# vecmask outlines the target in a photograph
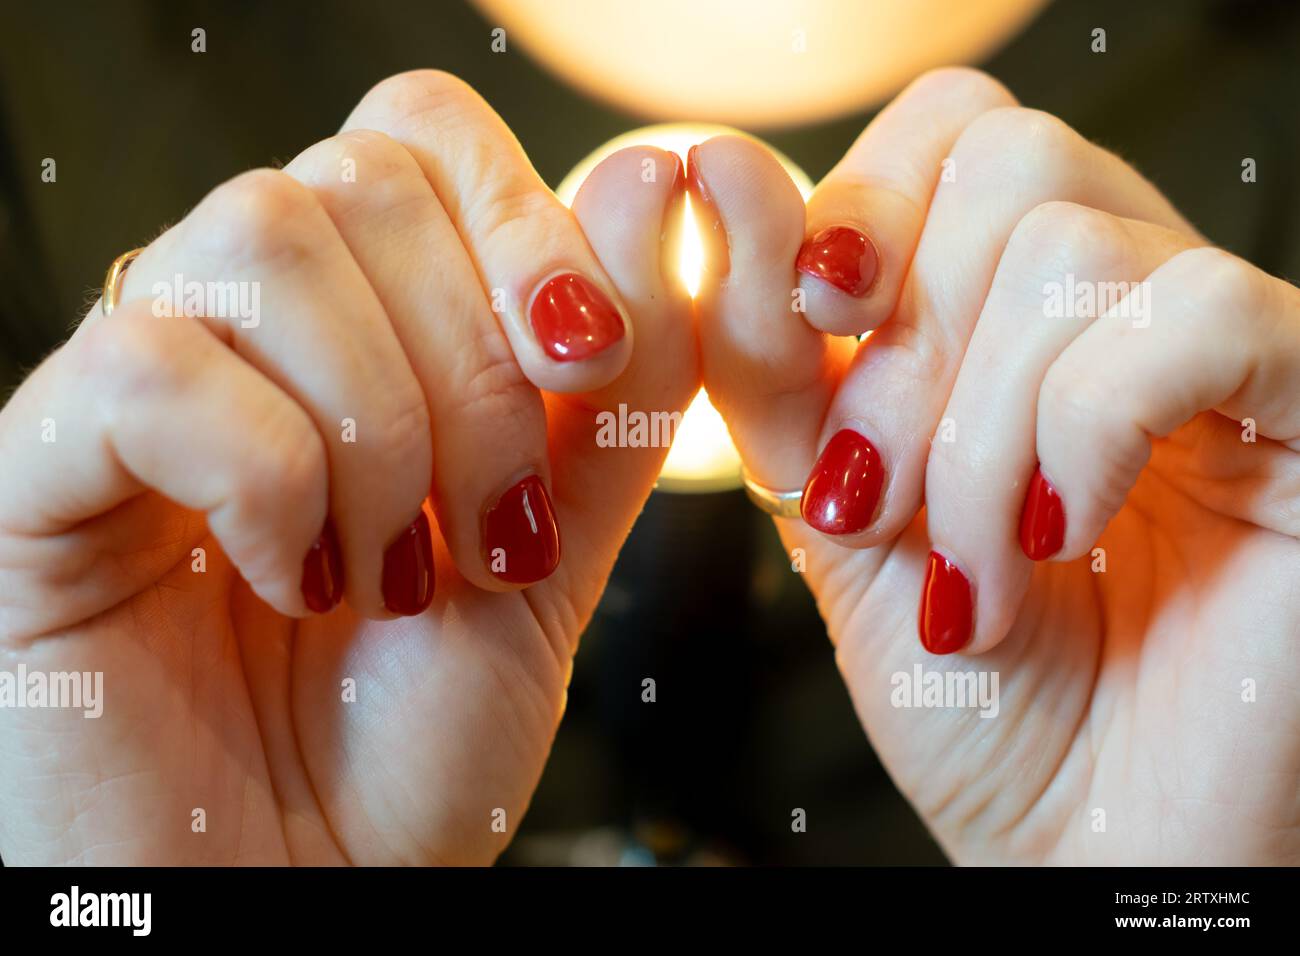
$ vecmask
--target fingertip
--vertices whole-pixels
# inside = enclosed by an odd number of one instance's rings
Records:
[[[887,320],[893,305],[882,292],[882,261],[875,241],[863,231],[849,226],[839,225],[822,229],[805,239],[796,256],[795,264],[805,320],[815,329],[835,336],[860,336],[877,328]]]
[[[1032,561],[1039,562],[1053,559],[1063,550],[1066,534],[1066,520],[1063,502],[1056,488],[1043,473],[1040,465],[1035,470],[1028,487],[1019,523],[1018,536],[1023,554]]]
[[[584,229],[590,237],[589,224],[596,224],[595,214],[616,218],[645,210],[664,210],[666,202],[684,188],[684,164],[678,153],[648,145],[635,145],[620,149],[601,160],[580,186],[571,203],[572,211],[583,221]]]
[[[494,584],[505,589],[522,589],[546,579],[557,569],[561,558],[561,541],[559,523],[553,503],[544,481],[536,474],[529,474],[506,489],[484,512],[482,537],[487,567]]]
[[[460,578],[479,591],[501,594],[523,591],[550,578],[559,566],[562,550],[559,520],[544,480],[533,472],[510,486],[486,504],[479,515],[478,540],[472,546],[455,552],[455,565]]]
[[[321,532],[303,558],[300,590],[305,607],[313,614],[327,614],[341,602],[345,589],[344,567],[341,551],[332,521],[327,518]]]
[[[968,648],[975,633],[975,592],[969,575],[956,561],[938,549],[932,549],[927,558],[918,611],[918,637],[925,650],[932,654],[941,656],[959,652]]]
[[[609,280],[594,277],[572,269],[559,269],[542,277],[528,295],[523,315],[518,319],[523,327],[512,339],[519,368],[536,388],[559,393],[581,393],[600,388],[617,379],[629,364],[633,347],[633,328],[629,313]]]
[[[381,589],[384,610],[394,616],[416,616],[424,612],[432,601],[435,589],[435,567],[432,530],[427,510],[422,506],[414,519],[391,540],[384,552],[381,579]]]
[[[720,235],[714,246],[719,262],[725,250],[727,267],[712,270],[720,275],[757,268],[767,270],[776,267],[793,274],[794,261],[803,238],[804,201],[796,185],[771,151],[746,137],[729,134],[713,138],[693,148],[688,158],[686,178],[693,205],[705,209],[701,227],[707,241],[711,229]]]
[[[804,241],[796,258],[796,269],[802,274],[816,279],[843,294],[860,300],[873,289],[879,276],[879,253],[873,240],[860,229],[847,225],[834,225],[819,230]]]
[[[596,283],[575,271],[562,271],[543,280],[533,294],[528,307],[529,322],[548,360],[558,363],[582,362],[596,357],[618,345],[628,334],[628,323],[622,308]]]
[[[801,514],[806,524],[835,541],[853,546],[877,519],[886,479],[886,472],[879,449],[859,429],[846,425],[835,432],[825,444],[805,483],[801,505]]]
[[[629,302],[643,302],[658,299],[671,292],[684,299],[686,293],[677,264],[683,231],[686,192],[684,163],[676,153],[651,146],[634,146],[620,150],[603,160],[584,182],[573,202],[573,211],[599,261]]]

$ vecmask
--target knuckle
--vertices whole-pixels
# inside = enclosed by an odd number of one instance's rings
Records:
[[[988,175],[980,171],[992,169],[999,180],[1010,174],[1019,177],[1030,176],[1046,191],[1060,190],[1067,184],[1069,172],[1075,163],[1081,138],[1066,123],[1046,112],[1017,106],[992,109],[980,115],[963,131],[954,150],[961,168],[973,167],[977,175]],[[989,163],[989,157],[1005,157],[1001,162]]]
[[[436,170],[436,190],[445,209],[484,242],[513,241],[521,224],[529,223],[528,242],[563,241],[564,229],[558,225],[561,208],[527,162],[519,147],[501,148],[511,137],[489,105],[463,80],[439,70],[419,70],[394,76],[382,81],[364,97],[359,112],[377,117],[377,122],[400,138],[436,130],[439,140],[455,141],[458,163],[454,175],[446,169]],[[546,217],[538,221],[556,223],[555,227],[537,228],[532,219]],[[499,126],[498,134],[486,135],[488,127]]]
[[[880,342],[880,346],[893,352],[892,360],[899,372],[908,376],[921,387],[932,388],[934,383],[946,381],[948,377],[950,346],[930,325],[916,321],[898,322],[894,331]]]
[[[409,389],[402,389],[402,395],[390,398],[390,408],[384,415],[384,423],[379,432],[379,457],[391,463],[393,468],[419,476],[420,488],[426,487],[432,465],[431,438],[431,420],[427,404],[418,386],[413,383]]]
[[[434,69],[420,69],[400,73],[380,81],[362,98],[361,105],[368,110],[376,110],[379,114],[395,120],[432,118],[458,112],[477,102],[479,97],[466,82],[447,72]]]
[[[511,426],[532,425],[530,411],[538,400],[537,391],[525,376],[506,343],[495,340],[493,336],[485,336],[481,346],[471,351],[473,364],[462,365],[459,376],[463,381],[458,392],[462,397],[462,412],[471,420],[510,422]]]
[[[319,210],[309,188],[278,170],[258,169],[240,175],[218,187],[198,207],[192,217],[190,234],[196,241],[208,244],[222,257],[244,261],[277,260],[283,258],[302,260],[310,256],[315,236],[319,234]]]
[[[1040,244],[1045,241],[1055,241],[1076,249],[1089,249],[1108,242],[1115,231],[1114,219],[1104,212],[1069,201],[1053,200],[1037,205],[1022,217],[1013,233],[1013,240],[1018,238],[1027,245]]]
[[[561,223],[553,221],[556,211],[549,196],[535,183],[509,169],[502,168],[488,173],[496,182],[485,182],[484,187],[471,197],[465,207],[466,219],[474,233],[483,237],[483,243],[489,246],[497,244],[510,245],[522,240],[536,249],[539,259],[546,261],[554,250],[547,248],[549,243],[563,244]]]
[[[356,128],[339,133],[310,147],[294,163],[303,165],[313,180],[338,182],[345,162],[350,161],[355,165],[355,182],[364,182],[364,190],[358,190],[367,196],[378,190],[385,191],[394,186],[407,190],[416,182],[426,191],[424,177],[415,159],[406,148],[383,132],[370,129]]]
[[[412,161],[406,149],[382,131],[363,128],[357,128],[341,132],[322,142],[331,147],[336,157],[341,158],[359,154],[388,165],[406,164]]]
[[[232,475],[228,498],[242,515],[262,517],[279,514],[287,502],[294,502],[296,507],[319,500],[323,502],[326,488],[327,459],[324,443],[304,411],[286,402],[282,409],[263,422],[265,438],[258,455],[250,459],[250,464]]]
[[[1091,274],[1099,270],[1099,260],[1115,247],[1121,227],[1115,218],[1104,212],[1072,202],[1055,200],[1037,205],[1019,220],[1008,242],[1006,255],[1012,262],[1028,268],[1035,276],[1057,278],[1068,273]]]
[[[992,106],[1014,104],[1014,99],[1004,85],[985,72],[975,68],[963,66],[946,66],[929,70],[916,79],[910,86],[910,92],[929,98],[933,97],[944,102],[969,102],[979,104],[987,103]]]
[[[1178,253],[1158,270],[1159,278],[1199,305],[1195,313],[1217,320],[1249,317],[1261,310],[1258,295],[1260,287],[1253,267],[1234,255],[1214,247],[1199,247]]]
[[[955,501],[962,508],[977,503],[982,506],[998,500],[999,494],[1005,490],[1006,483],[997,451],[978,437],[972,438],[969,429],[958,442],[943,441],[932,437],[926,467],[927,499],[934,500],[938,508],[951,508]],[[945,419],[951,414],[945,409]]]
[[[1039,415],[1052,432],[1077,437],[1113,403],[1099,376],[1090,375],[1063,356],[1050,367],[1044,378],[1039,397]]]
[[[125,400],[159,395],[182,385],[183,373],[175,359],[175,352],[170,344],[169,326],[146,313],[120,310],[109,320],[100,322],[85,339],[82,352],[83,366],[100,380],[108,401],[102,405],[110,411],[120,407]]]

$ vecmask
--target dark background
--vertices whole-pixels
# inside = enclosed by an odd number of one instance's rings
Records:
[[[180,218],[213,186],[245,169],[284,161],[335,130],[366,90],[386,75],[417,67],[444,68],[468,80],[501,113],[552,187],[582,157],[611,137],[645,122],[583,98],[516,53],[489,55],[490,25],[459,0],[180,3],[173,1],[16,3],[0,0],[0,396],[59,342],[95,296],[108,262]],[[883,772],[853,714],[818,616],[767,522],[736,495],[655,495],[631,539],[579,654],[564,722],[532,809],[504,862],[942,863],[944,857]],[[1051,112],[1140,168],[1210,239],[1277,275],[1300,276],[1300,4],[1294,0],[1058,0],[984,67],[1028,105]],[[829,123],[761,134],[817,179],[832,166],[871,116],[864,114]],[[647,675],[658,680],[658,703],[641,704],[640,681]],[[191,53],[190,30],[207,30],[207,53]],[[41,183],[41,161],[57,159],[57,184]],[[1089,50],[1094,27],[1107,29],[1107,53]],[[1258,161],[1257,183],[1240,181],[1244,157]],[[807,810],[808,832],[790,831],[794,807]]]

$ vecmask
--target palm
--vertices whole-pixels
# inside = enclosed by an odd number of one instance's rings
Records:
[[[70,742],[46,773],[30,775],[22,796],[41,813],[41,831],[62,835],[45,853],[75,862],[266,863],[489,861],[509,840],[538,777],[560,713],[571,647],[553,645],[531,608],[546,608],[551,593],[545,584],[528,594],[487,595],[456,580],[442,582],[432,610],[420,618],[378,623],[356,619],[344,608],[329,617],[300,622],[280,616],[251,594],[197,518],[176,511],[160,528],[185,528],[181,535],[160,535],[152,552],[166,570],[108,613],[42,641],[27,659],[29,669],[103,671],[106,706],[99,720],[85,720],[79,712],[44,712],[29,727],[31,743],[47,740],[53,717]],[[207,550],[207,571],[194,574],[190,554],[196,546]]]
[[[956,859],[970,862],[1163,863],[1296,862],[1300,847],[1276,836],[1296,832],[1300,755],[1293,718],[1295,635],[1300,627],[1300,543],[1230,517],[1200,503],[1206,477],[1186,454],[1204,419],[1158,444],[1148,468],[1097,546],[1105,550],[1106,574],[1093,573],[1093,559],[1039,566],[1010,636],[994,650],[977,658],[944,659],[927,656],[916,639],[916,589],[929,548],[923,514],[891,547],[850,553],[793,526],[784,530],[789,545],[809,548],[808,567],[860,714],[893,776]],[[920,663],[927,671],[954,667],[999,673],[1001,711],[996,719],[979,719],[973,711],[898,709],[890,703],[891,675]],[[1238,467],[1219,458],[1213,478],[1225,480]],[[1212,861],[1198,848],[1223,847]]]

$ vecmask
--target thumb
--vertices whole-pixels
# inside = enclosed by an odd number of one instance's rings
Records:
[[[681,160],[675,154],[651,147],[632,147],[609,156],[592,172],[575,197],[573,209],[596,255],[622,297],[633,322],[635,349],[627,368],[615,381],[598,390],[576,395],[546,393],[555,504],[566,532],[564,558],[547,587],[560,588],[572,613],[583,622],[593,610],[622,543],[650,493],[668,450],[663,442],[651,441],[651,447],[623,447],[609,442],[609,421],[644,417],[648,423],[676,422],[698,387],[698,367],[689,298],[674,269],[684,216],[684,178]],[[649,438],[661,438],[658,427],[646,429]]]

